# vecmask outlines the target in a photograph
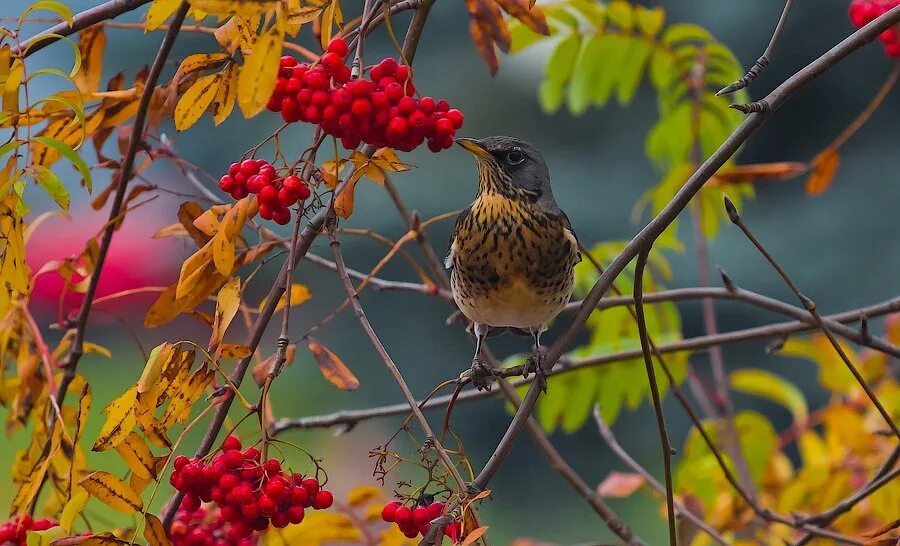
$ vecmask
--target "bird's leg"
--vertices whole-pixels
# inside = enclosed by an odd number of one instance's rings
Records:
[[[535,375],[535,381],[537,381],[541,389],[546,393],[547,389],[547,385],[546,372],[543,366],[544,354],[540,340],[541,334],[545,331],[546,327],[543,326],[529,330],[534,340],[534,344],[532,354],[526,359],[523,369],[523,377],[527,378],[532,371]]]
[[[473,323],[473,331],[476,338],[476,345],[471,367],[472,381],[479,391],[485,389],[490,391],[491,380],[493,376],[493,371],[485,365],[481,357],[481,349],[482,343],[489,331],[489,326],[477,323]]]

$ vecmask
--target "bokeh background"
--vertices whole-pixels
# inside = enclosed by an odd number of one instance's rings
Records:
[[[504,59],[498,76],[491,78],[469,39],[465,10],[460,2],[444,0],[435,5],[416,59],[416,83],[422,93],[446,97],[466,114],[465,135],[511,134],[533,142],[547,155],[556,196],[585,243],[630,238],[642,225],[631,220],[632,206],[660,176],[644,156],[644,137],[657,116],[653,93],[644,83],[631,107],[612,106],[575,118],[563,111],[550,117],[541,112],[536,95],[548,51],[543,45]],[[834,312],[868,304],[896,295],[900,268],[900,156],[897,152],[900,93],[894,92],[864,129],[844,148],[841,167],[830,189],[818,198],[805,195],[802,177],[788,182],[762,182],[743,213],[759,236],[822,311]],[[880,47],[872,44],[803,88],[752,137],[740,155],[740,163],[810,160],[866,105],[892,66]],[[483,511],[495,545],[525,536],[562,544],[594,544],[613,541],[595,514],[556,476],[524,435],[490,486],[496,492]],[[472,348],[464,331],[444,324],[449,309],[441,302],[413,294],[365,292],[362,302],[379,334],[418,397],[468,366]],[[401,401],[400,393],[349,312],[318,333],[319,340],[339,354],[362,382],[356,392],[338,392],[325,382],[305,349],[276,384],[272,395],[277,415],[297,417]],[[192,318],[179,318],[169,327],[143,331],[142,317],[154,296],[137,296],[95,308],[87,337],[112,349],[112,360],[88,354],[79,367],[95,387],[89,437],[100,429],[100,409],[137,378],[143,365],[141,350],[127,331],[134,331],[146,351],[163,340],[192,339],[204,344],[209,332]],[[104,294],[140,285],[164,286],[176,280],[179,264],[194,248],[186,241],[150,238],[160,227],[173,223],[180,198],[162,195],[133,214],[116,237],[100,288]],[[707,28],[749,66],[761,52],[782,9],[782,1],[745,2],[714,0],[674,0],[648,3],[665,7],[668,22],[694,22]],[[751,88],[756,99],[851,32],[843,0],[797,2],[768,68]],[[417,168],[394,177],[405,200],[425,218],[466,206],[476,189],[471,156],[458,148],[435,155],[424,150],[403,157]],[[247,122],[236,113],[218,129],[208,116],[182,135],[168,123],[162,129],[183,157],[216,176],[280,124],[280,119],[266,114]],[[322,458],[339,497],[355,484],[372,481],[368,450],[385,442],[400,419],[375,420],[337,437],[327,430],[290,433],[288,437]],[[42,225],[27,249],[32,267],[79,252],[86,237],[102,228],[108,211],[94,212],[71,172],[59,168],[73,191],[72,219],[52,218]],[[711,263],[722,265],[741,286],[788,301],[791,294],[735,229],[727,225],[710,247]],[[483,465],[511,418],[499,400],[493,399],[459,406],[452,419],[474,465]],[[812,407],[822,400],[812,363],[766,354],[764,340],[725,348],[728,369],[749,365],[772,369],[802,386]],[[590,484],[599,483],[611,470],[624,470],[589,423],[575,435],[553,434],[552,441]],[[104,78],[123,70],[129,78],[154,56],[162,34],[108,28]],[[292,333],[296,336],[333,309],[343,297],[335,274],[304,262],[295,278],[310,287],[314,298],[292,313]],[[656,425],[647,406],[619,417],[614,429],[623,445],[642,463],[661,477]],[[383,189],[366,181],[357,187],[356,212],[346,226],[370,228],[395,239],[406,231]],[[662,543],[666,527],[655,502],[641,493],[611,505],[652,544]],[[671,286],[695,286],[699,280],[689,221],[680,224],[687,251],[668,255],[676,272]],[[745,306],[719,302],[717,309],[721,329],[739,329],[774,319],[771,315]],[[350,267],[368,270],[386,250],[370,240],[347,236],[342,243]],[[169,77],[185,54],[218,50],[212,36],[182,32],[167,68]],[[52,322],[59,285],[46,276],[36,287],[34,299],[39,323]],[[175,191],[194,191],[177,169],[160,161],[144,174],[149,181]],[[28,59],[35,66],[69,66],[72,51],[60,43]],[[674,445],[681,446],[689,425],[680,408],[667,399],[665,408]],[[789,424],[787,412],[765,402],[737,395],[735,404],[765,412],[779,428]],[[281,260],[275,260],[248,286],[246,300],[256,304],[267,291]],[[698,302],[680,303],[685,337],[704,333]],[[307,126],[297,125],[283,133],[282,147],[295,152],[305,148],[312,134]],[[7,468],[27,435],[19,431],[0,447],[0,468]],[[391,53],[390,41],[382,30],[366,46],[369,60]],[[502,357],[523,350],[527,340],[504,337],[491,344]],[[444,253],[451,222],[442,222],[428,232],[439,253]],[[28,188],[27,198],[36,213],[54,208],[38,188]],[[53,78],[40,78],[31,89],[40,97],[59,89]],[[16,17],[29,2],[4,0],[0,17]],[[416,280],[400,261],[386,270],[386,278]],[[90,455],[92,465],[116,465],[116,454]],[[700,352],[690,359],[702,375],[708,372],[708,357]],[[228,338],[238,343],[245,336],[236,320]],[[106,187],[110,171],[97,171],[96,188]],[[327,256],[327,242],[318,241],[311,251]],[[273,350],[275,331],[263,341],[264,352]],[[95,2],[65,2],[76,12]],[[146,7],[120,20],[138,22]],[[8,502],[13,492],[0,489],[0,506]],[[358,12],[354,2],[343,2],[346,12]],[[406,16],[395,20],[396,30],[405,27]]]

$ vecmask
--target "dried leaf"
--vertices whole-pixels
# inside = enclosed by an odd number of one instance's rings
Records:
[[[464,540],[462,541],[461,546],[469,546],[473,544],[485,534],[489,528],[488,526],[481,526],[467,534]]]
[[[240,278],[234,277],[229,280],[220,290],[217,296],[217,304],[214,323],[209,346],[214,349],[220,344],[228,327],[239,309],[241,298],[241,289]]]
[[[105,471],[96,471],[82,479],[79,483],[89,494],[115,510],[127,514],[132,514],[143,509],[143,502],[139,495],[131,489],[129,485],[117,477]]]
[[[220,357],[227,359],[242,359],[250,356],[253,352],[245,345],[224,343],[220,345],[219,349]]]
[[[292,307],[303,303],[311,298],[311,293],[308,287],[299,283],[292,283],[290,291],[290,304]],[[276,306],[274,312],[277,312],[285,308],[285,304],[287,297],[287,289]],[[264,297],[260,303],[258,308],[260,311],[264,308],[267,301],[267,297]]]
[[[238,70],[237,65],[231,64],[223,70],[220,82],[215,98],[211,107],[211,112],[216,126],[222,123],[232,112],[236,101],[237,91]]]
[[[819,153],[811,162],[812,172],[806,182],[806,192],[810,195],[818,195],[824,192],[829,186],[840,164],[840,157],[837,150],[829,148]]]
[[[145,26],[145,31],[150,32],[160,27],[175,11],[179,5],[181,0],[154,0],[147,12]]]
[[[597,494],[605,498],[625,498],[631,495],[644,484],[644,478],[638,474],[617,472],[613,471],[597,487]]]
[[[526,0],[495,0],[505,12],[517,19],[534,32],[544,35],[550,35],[550,30],[546,18],[541,10],[533,6],[528,4]]]
[[[218,67],[224,64],[231,57],[225,53],[211,53],[209,54],[194,54],[190,55],[183,60],[179,66],[173,79],[176,83],[181,76],[197,71],[203,71]]]
[[[355,192],[355,187],[359,180],[359,176],[354,176],[341,190],[334,201],[334,209],[336,214],[342,218],[349,218],[352,214],[354,210]],[[357,169],[353,174],[362,173],[362,170]]]
[[[111,533],[101,533],[103,534],[73,536],[69,537],[63,537],[52,542],[50,546],[119,546],[129,544],[129,541],[118,538]]]
[[[324,377],[335,386],[342,390],[355,390],[359,385],[359,381],[346,366],[337,355],[313,339],[309,337],[308,346],[319,366],[321,372]]]

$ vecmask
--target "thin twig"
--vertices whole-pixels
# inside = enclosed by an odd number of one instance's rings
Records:
[[[866,107],[826,148],[835,151],[839,150],[868,120],[880,106],[893,89],[897,82],[900,75],[900,61],[895,61],[894,65],[887,78]]]
[[[613,452],[633,471],[638,474],[655,490],[662,495],[667,495],[666,487],[658,482],[654,476],[629,455],[625,449],[619,444],[613,432],[603,419],[598,406],[595,406],[593,412],[594,420],[601,436]],[[724,546],[728,546],[729,542],[693,512],[676,500],[674,505],[680,515],[688,519],[711,537],[715,541]]]
[[[831,330],[819,314],[813,300],[801,293],[795,284],[780,265],[769,253],[744,223],[734,205],[726,195],[724,201],[726,210],[732,223],[738,226],[744,234],[770,264],[814,319],[844,363],[853,375],[870,400],[878,410],[895,435],[900,439],[900,430],[888,411],[884,407],[837,340]]]
[[[663,457],[666,492],[666,498],[670,545],[676,546],[677,542],[671,463],[672,450],[669,439],[661,404],[661,399],[651,356],[647,329],[643,306],[642,294],[643,276],[650,248],[649,247],[638,255],[635,269],[633,290],[635,305],[635,310],[643,358],[648,378],[658,429]]]
[[[22,55],[26,57],[61,39],[102,21],[112,19],[137,8],[153,0],[112,0],[81,12],[73,16],[71,25],[64,21],[57,24],[34,36],[22,42],[16,50],[16,55]]]
[[[769,325],[724,333],[713,336],[701,336],[652,347],[655,355],[702,349],[713,346],[773,337],[780,338],[795,333],[817,328],[801,321]],[[292,429],[304,429],[338,427],[350,430],[358,424],[371,419],[405,414],[410,410],[406,403],[395,404],[357,410],[344,410],[333,413],[290,420],[286,419],[273,424],[273,436]],[[590,367],[639,358],[643,352],[639,349],[618,352],[576,360],[562,359],[550,375],[561,375]],[[900,298],[865,308],[865,313],[872,318],[900,311]],[[491,391],[478,391],[473,389],[463,392],[458,399],[460,403],[492,397],[498,393]],[[450,402],[450,395],[433,398],[420,406],[423,410],[438,409]],[[833,320],[847,322],[857,321],[861,310],[852,310],[827,317]],[[495,371],[501,377],[513,377],[522,375],[520,366]],[[529,380],[520,379],[513,384],[519,386],[527,384]]]
[[[719,96],[733,93],[748,86],[770,62],[772,53],[775,45],[781,34],[789,13],[793,5],[793,0],[786,0],[785,5],[768,44],[764,52],[743,77],[715,93]]]
[[[554,471],[560,474],[600,517],[610,530],[629,545],[641,545],[645,543],[636,537],[626,523],[607,505],[596,491],[585,482],[583,478],[563,459],[561,455],[552,444],[544,431],[533,417],[528,417],[527,428],[539,450],[549,462]],[[513,386],[508,381],[500,380],[499,385],[505,397],[517,408],[521,402]]]

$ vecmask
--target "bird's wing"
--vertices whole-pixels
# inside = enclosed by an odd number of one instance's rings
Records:
[[[580,249],[581,245],[576,233],[575,233],[570,221],[566,214],[556,206],[556,211],[552,212],[545,212],[549,217],[561,220],[564,224],[566,230],[572,235],[578,255],[578,262],[582,261],[582,257]]]
[[[454,242],[464,220],[471,212],[471,205],[463,210],[457,218],[449,243],[449,249],[444,264],[446,269],[451,269],[453,264],[453,252]]]

